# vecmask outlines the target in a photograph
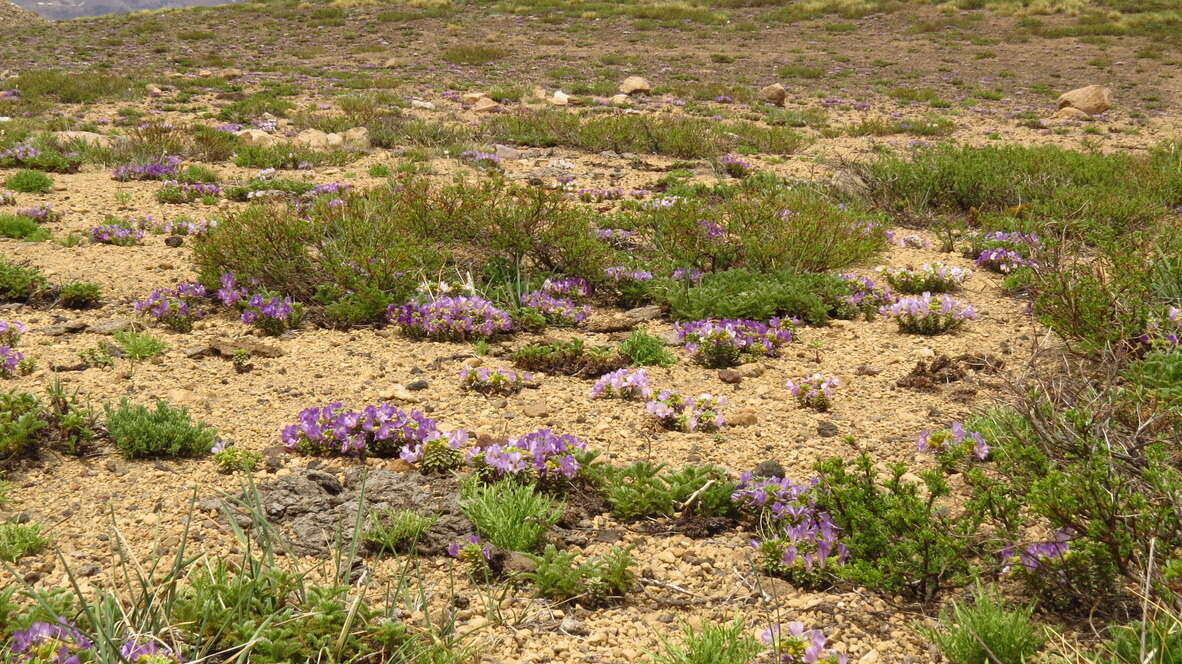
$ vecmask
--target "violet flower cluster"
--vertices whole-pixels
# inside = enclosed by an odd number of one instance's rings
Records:
[[[42,205],[33,207],[15,210],[14,214],[30,218],[40,223],[50,223],[62,220],[62,213],[54,210],[51,207]]]
[[[22,323],[14,321],[8,321],[0,320],[0,345],[11,347],[15,347],[18,343],[26,328]]]
[[[518,392],[534,377],[528,373],[520,374],[511,370],[468,367],[464,367],[459,373],[461,389],[472,391],[487,395],[510,395]]]
[[[4,345],[0,345],[0,377],[9,378],[17,375],[25,359],[24,354],[13,348]]]
[[[555,297],[577,298],[589,296],[592,291],[592,287],[588,281],[579,277],[563,277],[557,278],[547,279],[542,285],[541,291]]]
[[[74,626],[62,617],[57,623],[35,622],[27,629],[14,632],[7,645],[10,651],[21,656],[20,661],[35,662],[39,664],[82,664],[81,653],[92,648],[94,644]]]
[[[720,158],[719,163],[725,172],[731,176],[737,178],[743,178],[750,174],[752,170],[752,166],[750,162],[744,160],[733,154],[727,154]]]
[[[217,225],[217,221],[211,219],[199,221],[195,221],[186,219],[178,219],[178,220],[166,222],[157,227],[163,234],[189,236],[198,236],[206,234]]]
[[[208,198],[215,198],[221,195],[222,189],[220,185],[209,183],[186,183],[175,180],[165,180],[156,195],[158,201],[169,204],[184,204]]]
[[[648,400],[652,392],[645,369],[634,369],[622,368],[603,375],[595,382],[590,391],[590,397],[594,399],[601,398],[606,399],[617,398],[627,400]]]
[[[575,192],[575,195],[581,200],[585,202],[598,202],[612,200],[619,200],[627,197],[640,198],[646,196],[650,193],[649,190],[641,189],[633,189],[609,188],[604,189],[584,188]]]
[[[386,312],[389,322],[398,324],[406,335],[418,338],[426,338],[443,341],[463,341],[490,337],[495,334],[512,330],[513,324],[509,314],[493,306],[491,302],[475,296],[443,296],[421,303],[413,302],[402,305],[391,305]]]
[[[696,361],[705,366],[715,368],[733,366],[745,358],[778,355],[780,346],[793,342],[793,330],[790,321],[786,327],[784,319],[773,318],[766,323],[749,320],[725,319],[709,319],[675,324],[675,333]]]
[[[606,277],[610,280],[617,283],[628,282],[638,282],[649,281],[653,279],[652,273],[647,271],[620,266],[605,268],[604,272]]]
[[[943,293],[960,289],[972,273],[965,269],[936,262],[924,264],[916,268],[909,267],[899,268],[880,268],[880,271],[891,286],[902,293],[915,294],[926,292]]]
[[[130,228],[117,224],[108,224],[92,228],[90,232],[90,238],[93,242],[121,246],[131,246],[139,244],[145,235],[143,230]]]
[[[302,308],[292,298],[264,293],[255,293],[239,303],[242,308],[240,319],[242,323],[254,326],[268,336],[276,336],[288,330],[298,327],[300,323]]]
[[[705,275],[704,271],[696,268],[690,268],[683,267],[675,268],[671,273],[670,278],[676,281],[685,281],[694,284],[699,284],[703,279]]]
[[[158,289],[151,292],[147,298],[133,303],[133,308],[140,313],[151,317],[160,323],[177,332],[188,332],[192,330],[194,320],[203,316],[198,307],[199,301],[208,295],[207,289],[199,283],[191,282],[184,282],[171,289]]]
[[[872,279],[852,273],[843,273],[838,276],[847,283],[851,293],[843,298],[843,303],[858,310],[875,313],[883,306],[890,305],[897,301],[898,297],[888,286],[876,284]]]
[[[1054,539],[1046,541],[1035,542],[1022,547],[1008,546],[998,553],[1002,563],[1001,571],[1003,575],[1019,567],[1027,572],[1033,572],[1049,563],[1057,562],[1066,557],[1070,550],[1070,532],[1066,530],[1061,530],[1055,533]]]
[[[962,458],[971,454],[973,458],[983,461],[989,458],[991,449],[984,437],[981,433],[966,430],[960,421],[951,422],[950,428],[935,431],[929,430],[922,431],[917,441],[917,449],[921,452],[929,452],[947,458]]]
[[[1178,348],[1182,337],[1182,308],[1170,306],[1164,314],[1151,318],[1146,333],[1139,338],[1142,343],[1148,343],[1169,350]]]
[[[786,385],[801,407],[808,408],[822,412],[828,411],[832,404],[832,400],[840,383],[839,378],[832,376],[824,377],[819,373],[815,373],[811,376],[795,381],[788,381]]]
[[[130,164],[119,166],[113,170],[113,179],[120,181],[145,180],[160,180],[165,179],[176,174],[182,161],[178,156],[167,156],[160,161],[143,164]]]
[[[930,335],[936,335],[959,328],[967,321],[976,318],[976,313],[972,306],[946,295],[936,298],[926,292],[921,295],[902,297],[894,303],[880,308],[879,313],[894,318],[900,330],[907,333]]]
[[[14,162],[18,165],[41,156],[42,151],[33,146],[25,144],[20,144],[0,151],[0,163],[9,162]]]
[[[983,250],[974,261],[977,266],[996,272],[1005,274],[1023,267],[1038,268],[1038,263],[1013,250],[998,247]]]
[[[459,159],[481,168],[499,168],[502,163],[502,159],[495,154],[476,150],[465,150],[458,154]]]
[[[604,242],[610,246],[620,249],[630,246],[637,235],[636,231],[620,228],[596,228],[591,230],[592,236]]]
[[[542,481],[573,478],[578,474],[580,466],[574,453],[586,449],[586,443],[574,435],[558,435],[548,429],[541,429],[516,438],[511,438],[504,444],[494,444],[481,449],[472,449],[469,455],[472,461],[496,477],[514,476],[536,478]]]
[[[720,410],[726,399],[708,394],[701,394],[696,397],[685,397],[669,390],[662,390],[657,396],[646,402],[646,411],[655,418],[666,429],[683,432],[713,432],[725,427],[725,420]]]
[[[570,300],[562,298],[557,298],[543,291],[532,291],[521,296],[520,302],[522,306],[536,310],[545,318],[548,323],[559,326],[574,326],[586,320],[591,315],[591,307],[587,305],[579,305]]]
[[[848,656],[843,653],[829,651],[825,649],[827,638],[822,631],[817,629],[806,630],[802,622],[795,621],[782,625],[774,625],[761,633],[760,640],[769,647],[775,657],[774,661],[780,664],[847,664]]]
[[[756,478],[746,472],[730,498],[740,510],[752,513],[758,524],[760,539],[752,540],[751,544],[760,554],[764,570],[805,586],[815,585],[826,577],[828,566],[843,564],[848,556],[847,548],[839,538],[839,530],[827,512],[817,509],[813,494],[816,480],[806,485],[797,484],[786,478]]]
[[[439,430],[436,421],[415,410],[408,413],[389,404],[370,405],[359,411],[345,410],[339,401],[324,406],[308,408],[300,412],[297,423],[284,428],[281,433],[281,441],[288,449],[311,455],[338,455],[360,457],[395,457],[404,452],[411,453],[427,441],[451,436],[458,440],[466,437],[463,431],[446,434]]]

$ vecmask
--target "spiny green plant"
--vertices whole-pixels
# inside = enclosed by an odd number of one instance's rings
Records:
[[[425,515],[409,510],[388,510],[383,513],[371,514],[371,524],[364,534],[365,541],[382,553],[404,552],[415,545],[431,527],[439,521],[438,515]]]
[[[163,354],[169,347],[167,343],[160,339],[151,335],[133,330],[121,330],[112,334],[118,343],[126,358],[132,362],[137,363]]]
[[[645,664],[751,664],[766,648],[750,635],[744,625],[739,619],[727,624],[708,624],[700,628],[689,626],[684,628],[680,642],[664,641],[661,650],[648,656]]]
[[[63,284],[58,292],[58,300],[62,306],[72,309],[83,309],[95,307],[102,303],[102,287],[97,283],[76,281]]]
[[[7,188],[16,191],[26,193],[50,193],[53,189],[53,179],[44,172],[26,169],[18,171],[7,178],[4,183]]]
[[[51,235],[49,231],[33,220],[25,216],[11,215],[0,215],[0,237],[20,239],[32,242],[40,242],[50,239]]]
[[[937,626],[921,629],[921,633],[931,642],[936,645],[951,664],[1024,664],[1043,647],[1045,639],[1042,631],[1032,620],[1033,606],[1015,609],[1008,606],[995,589],[979,586],[974,589],[970,602],[965,603],[954,601],[948,611],[940,617]]]
[[[627,358],[632,366],[658,366],[667,367],[677,363],[677,358],[665,346],[665,342],[659,337],[649,334],[642,330],[635,330],[620,344],[619,353]]]
[[[563,512],[563,505],[539,492],[533,486],[508,479],[492,484],[468,483],[464,485],[460,505],[464,513],[484,538],[502,549],[525,552],[536,550],[549,528],[559,521]]]
[[[37,553],[45,547],[50,541],[41,534],[42,527],[38,524],[0,523],[0,560],[14,563],[23,557]]]
[[[157,401],[155,411],[141,405],[134,405],[123,399],[118,408],[106,405],[106,427],[113,443],[125,458],[160,457],[194,457],[208,455],[215,444],[216,433],[212,427],[201,422],[194,422],[185,408],[173,408],[163,401]]]

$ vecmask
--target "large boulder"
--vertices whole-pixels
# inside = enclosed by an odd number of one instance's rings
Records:
[[[267,147],[275,144],[277,140],[274,136],[262,130],[261,129],[245,129],[238,131],[235,135],[240,139],[243,144],[252,146]]]
[[[766,86],[760,90],[760,98],[765,101],[774,105],[782,106],[786,98],[786,90],[783,85],[776,83]]]
[[[53,137],[56,142],[61,145],[67,145],[71,143],[79,143],[90,147],[99,148],[106,148],[111,146],[113,142],[112,137],[92,132],[82,131],[60,131],[54,133]]]
[[[1058,105],[1060,109],[1067,107],[1075,108],[1090,115],[1100,114],[1108,110],[1111,106],[1111,92],[1107,87],[1096,85],[1090,85],[1085,87],[1072,90],[1061,95],[1058,99]]]
[[[645,78],[638,76],[629,76],[623,81],[619,87],[619,92],[626,95],[631,95],[641,93],[646,94],[651,92],[651,85]]]
[[[330,148],[330,135],[320,130],[314,129],[305,129],[295,136],[291,141],[295,144],[315,150],[324,150]]]

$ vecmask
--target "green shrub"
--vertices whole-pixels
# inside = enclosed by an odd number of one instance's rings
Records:
[[[96,436],[97,418],[92,412],[79,404],[76,395],[67,394],[60,381],[55,381],[47,388],[48,400],[45,405],[32,393],[13,391],[0,394],[0,461],[17,457],[36,454],[41,447],[45,446],[67,454],[81,454]]]
[[[220,472],[227,474],[238,472],[249,473],[255,471],[263,461],[263,454],[257,451],[234,447],[226,447],[214,453],[214,461],[217,465]]]
[[[429,529],[439,521],[438,515],[424,515],[408,510],[387,510],[382,514],[371,515],[371,524],[363,535],[365,541],[381,553],[405,552],[416,544]]]
[[[30,170],[21,170],[8,177],[5,181],[5,185],[8,189],[25,193],[50,193],[53,189],[53,181],[50,176],[40,171]]]
[[[940,471],[924,471],[916,477],[908,475],[906,466],[892,464],[888,477],[881,477],[868,456],[863,454],[852,461],[832,457],[816,466],[819,476],[816,501],[818,509],[829,513],[849,551],[849,557],[845,564],[834,568],[841,577],[871,589],[910,595],[924,601],[930,601],[946,588],[962,585],[972,577],[971,555],[982,516],[975,513],[952,515],[945,509],[950,490]]]
[[[1166,143],[1143,158],[1121,153],[1078,152],[1053,146],[999,146],[977,147],[942,145],[915,152],[908,156],[888,155],[861,168],[874,196],[888,206],[914,215],[930,210],[1000,212],[1020,207],[1025,217],[1038,220],[1039,232],[1049,235],[1065,224],[1078,230],[1095,227],[1108,228],[1121,233],[1150,226],[1164,216],[1169,206],[1182,199],[1182,151]]]
[[[576,598],[589,605],[598,605],[613,599],[621,598],[634,588],[636,577],[633,569],[635,562],[629,550],[615,547],[607,554],[599,558],[593,558],[582,564],[575,564],[576,554],[559,552],[553,545],[547,545],[542,554],[530,556],[535,563],[535,570],[525,575],[534,586],[538,596],[556,601],[564,601]]]
[[[701,628],[685,627],[680,643],[664,641],[660,652],[649,656],[646,660],[646,664],[751,664],[767,648],[750,635],[741,621],[737,620],[726,625],[708,624]]]
[[[113,335],[122,350],[125,357],[132,362],[137,363],[163,354],[169,347],[167,343],[162,340],[145,333],[138,332],[133,330],[116,331]]]
[[[973,592],[971,604],[953,601],[950,610],[940,617],[938,627],[923,629],[924,637],[937,646],[950,664],[1023,664],[1042,648],[1045,640],[1041,629],[1032,622],[1033,607],[1010,609],[996,591],[978,586]]]
[[[461,509],[482,536],[496,546],[506,550],[526,552],[537,550],[548,529],[562,517],[563,505],[536,491],[531,485],[521,484],[509,479],[487,485],[475,483],[466,484],[462,492]]]
[[[732,318],[764,321],[774,317],[796,317],[810,325],[824,325],[831,316],[847,317],[844,298],[849,294],[849,286],[840,278],[826,274],[797,274],[786,272],[767,274],[745,269],[737,269],[706,275],[698,285],[672,282],[659,282],[650,289],[655,300],[668,305],[672,318],[684,320],[697,320],[707,318]]]
[[[447,62],[458,65],[483,65],[503,58],[509,55],[509,51],[503,48],[480,45],[464,45],[445,48],[441,57]]]
[[[1088,664],[1179,664],[1182,660],[1182,616],[1168,610],[1158,610],[1154,616],[1142,621],[1135,621],[1125,625],[1114,625],[1107,628],[1108,637]]]
[[[627,358],[632,366],[656,366],[667,367],[677,363],[677,358],[665,347],[665,343],[661,338],[649,334],[641,330],[635,330],[620,344],[619,353]]]
[[[16,265],[3,256],[0,256],[0,299],[7,301],[25,302],[47,289],[47,281],[40,271],[35,268]]]
[[[192,421],[186,408],[173,408],[163,401],[157,401],[155,411],[140,405],[131,405],[125,398],[117,409],[106,405],[106,426],[113,443],[125,458],[162,457],[195,457],[209,454],[215,442],[215,431],[204,423]]]
[[[237,166],[245,168],[273,169],[297,169],[329,165],[345,165],[357,159],[358,154],[343,150],[321,151],[293,144],[268,146],[252,145],[243,145],[238,148],[234,156],[233,163]]]
[[[647,462],[636,462],[622,468],[607,470],[603,482],[603,490],[614,516],[626,521],[643,518],[672,516],[677,509],[687,514],[730,517],[738,515],[730,498],[736,486],[722,469],[712,466],[695,467],[687,466],[678,471],[663,471],[665,467]],[[686,504],[693,497],[693,504]]]
[[[314,187],[313,183],[307,181],[277,178],[273,179],[261,179],[253,180],[245,184],[226,187],[223,192],[227,199],[241,202],[249,200],[250,194],[258,191],[281,192],[294,196],[298,196],[306,193]]]
[[[500,115],[486,121],[483,126],[485,139],[541,147],[564,146],[595,152],[605,151],[660,154],[689,159],[714,157],[733,152],[779,154],[792,154],[807,142],[798,132],[782,127],[769,127],[741,121],[720,122],[689,116],[665,116],[621,114],[595,115],[584,118],[572,113],[549,109]]]
[[[91,282],[68,282],[61,287],[58,294],[58,299],[62,306],[72,309],[84,309],[99,306],[103,298],[101,285]]]
[[[0,237],[20,239],[33,242],[40,242],[50,239],[51,235],[49,231],[32,219],[24,216],[12,215],[0,215]]]
[[[244,98],[222,107],[219,111],[217,116],[219,120],[241,124],[249,124],[257,119],[265,113],[284,118],[294,105],[289,100],[283,99],[273,92],[261,92]]]
[[[511,357],[516,366],[527,371],[538,371],[546,373],[585,377],[597,377],[628,365],[626,360],[616,349],[609,346],[587,346],[583,339],[576,338],[565,342],[557,342],[552,344],[538,343],[528,344],[514,351]]]
[[[69,71],[50,69],[25,71],[9,83],[21,92],[22,97],[29,100],[44,98],[62,103],[77,104],[88,104],[103,100],[122,98],[129,98],[142,90],[142,84],[120,75],[92,69],[87,71]]]
[[[0,560],[13,563],[26,556],[37,553],[43,549],[50,541],[41,534],[41,525],[35,524],[2,523],[0,527]]]

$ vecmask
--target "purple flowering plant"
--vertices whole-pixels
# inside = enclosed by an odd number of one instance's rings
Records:
[[[801,622],[794,621],[780,625],[774,625],[760,634],[761,642],[768,645],[777,663],[782,664],[845,664],[849,661],[846,654],[826,650],[827,638],[820,629],[807,630]]]
[[[563,327],[569,327],[574,326],[586,320],[591,315],[591,307],[587,305],[580,305],[568,299],[555,297],[543,291],[532,291],[522,295],[520,299],[521,306],[534,312],[543,317],[548,324]]]
[[[133,303],[133,308],[142,315],[149,316],[170,329],[182,333],[191,331],[195,320],[203,316],[200,305],[208,295],[207,289],[200,283],[184,282],[171,289],[158,289],[153,291],[144,299]]]
[[[116,223],[112,223],[92,228],[89,233],[90,240],[96,243],[120,246],[129,246],[138,245],[144,237],[144,231],[137,228],[132,228]]]
[[[517,393],[529,382],[533,380],[532,374],[526,373],[519,373],[511,370],[498,368],[492,369],[480,367],[465,367],[459,371],[461,389],[477,392],[486,395],[509,395]]]
[[[732,177],[737,178],[743,178],[751,174],[753,170],[752,164],[733,154],[726,154],[719,159],[719,164],[723,170]]]
[[[731,497],[732,502],[755,521],[758,536],[750,542],[759,554],[762,566],[767,573],[784,578],[802,587],[820,587],[832,578],[832,567],[843,564],[849,555],[846,546],[839,538],[839,530],[828,513],[817,508],[814,491],[816,480],[806,484],[798,484],[787,478],[757,478],[746,472]]]
[[[646,403],[646,411],[668,430],[684,432],[716,432],[725,426],[725,420],[720,408],[725,404],[725,399],[708,394],[701,394],[696,397],[686,397],[669,390],[663,390]]]
[[[30,218],[39,223],[50,223],[60,221],[64,215],[61,212],[53,210],[50,206],[43,205],[15,210],[14,214]]]
[[[967,430],[961,422],[955,421],[946,429],[922,431],[917,440],[917,451],[934,454],[945,468],[954,468],[963,460],[970,458],[980,461],[988,460],[992,449],[981,432]]]
[[[448,555],[467,565],[470,576],[478,582],[489,582],[494,574],[490,565],[492,559],[492,548],[482,542],[478,535],[470,535],[464,542],[453,542],[445,549]]]
[[[548,429],[541,429],[509,440],[504,443],[496,443],[481,449],[471,448],[469,455],[479,474],[485,479],[497,479],[510,477],[547,482],[573,479],[578,475],[580,467],[576,454],[586,449],[586,443],[572,434],[560,435]]]
[[[164,180],[176,175],[182,160],[175,156],[167,156],[156,162],[126,164],[116,167],[112,174],[113,179],[123,182],[137,180]]]
[[[818,372],[810,376],[796,381],[788,381],[786,386],[802,408],[808,408],[822,412],[828,411],[832,404],[832,400],[841,382],[834,376],[824,377]]]
[[[898,300],[898,296],[886,285],[877,284],[870,278],[852,273],[843,273],[838,276],[846,283],[850,293],[842,298],[840,305],[835,313],[836,317],[851,319],[855,318],[860,314],[870,319],[884,306],[892,305]]]
[[[8,321],[0,320],[0,345],[11,347],[15,347],[18,343],[26,328],[22,323],[14,321]]]
[[[169,204],[184,204],[201,201],[207,204],[214,204],[222,192],[222,187],[213,183],[182,182],[175,180],[164,180],[159,190],[155,193],[155,197],[158,202]]]
[[[561,297],[576,300],[580,298],[589,296],[592,292],[592,287],[588,281],[579,277],[563,277],[559,278],[550,278],[545,280],[540,291],[554,297]]]
[[[300,326],[303,313],[303,306],[291,298],[264,291],[250,296],[239,302],[241,308],[240,319],[242,323],[252,325],[267,335],[276,336]]]
[[[1038,268],[1038,263],[1013,250],[997,247],[982,251],[973,262],[978,266],[991,271],[1006,274],[1023,267]]]
[[[412,456],[423,443],[434,439],[452,437],[459,441],[467,437],[461,432],[443,433],[435,421],[416,410],[406,412],[387,403],[367,406],[359,411],[345,410],[339,401],[324,406],[307,408],[299,413],[297,423],[283,428],[280,441],[290,450],[312,455],[392,458],[403,455]]]
[[[976,313],[972,306],[946,295],[934,299],[930,293],[925,292],[921,295],[900,297],[895,303],[881,307],[879,312],[894,319],[901,332],[926,335],[937,335],[957,329],[967,321],[976,318]]]
[[[646,400],[650,398],[652,392],[645,369],[634,369],[622,368],[603,375],[595,382],[590,391],[591,399],[610,399],[615,398],[627,400]]]
[[[462,161],[479,168],[490,169],[500,169],[502,165],[502,159],[495,154],[476,150],[466,150],[459,153],[458,158]]]
[[[10,651],[21,656],[18,661],[33,662],[39,664],[81,664],[88,651],[92,649],[93,643],[74,626],[63,618],[59,618],[57,623],[43,622],[35,622],[26,629],[14,632],[6,646]]]
[[[1182,309],[1175,306],[1170,306],[1165,311],[1150,317],[1146,333],[1139,339],[1144,343],[1148,343],[1157,348],[1168,351],[1179,348],[1182,337]]]
[[[971,274],[969,270],[936,262],[921,265],[917,268],[912,267],[894,268],[880,268],[881,273],[891,287],[905,294],[917,294],[926,292],[941,293],[959,290]]]
[[[8,346],[0,345],[0,378],[9,378],[24,374],[30,373],[32,369],[32,361],[25,358],[24,354],[17,350]]]
[[[793,341],[793,324],[790,320],[773,318],[766,323],[749,320],[725,319],[707,319],[676,324],[674,329],[677,336],[698,363],[711,368],[729,367],[753,358],[778,355],[780,347]]]
[[[439,341],[464,341],[487,338],[499,333],[508,332],[513,329],[513,321],[508,313],[497,308],[490,301],[474,296],[448,296],[444,295],[422,302],[413,301],[403,305],[391,305],[387,311],[387,318],[391,323],[398,324],[404,333],[413,338],[426,338]]]

